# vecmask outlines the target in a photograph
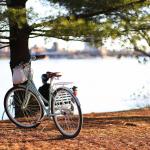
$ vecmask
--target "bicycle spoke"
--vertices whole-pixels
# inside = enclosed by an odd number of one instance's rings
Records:
[[[44,113],[43,112],[42,105],[34,94],[33,92],[29,91],[28,92],[27,100],[27,104],[24,105],[26,106],[22,106],[25,100],[25,97],[26,89],[22,87],[14,87],[8,91],[5,97],[4,102],[5,110],[10,120],[18,126],[20,127],[29,128],[35,127],[39,125],[40,124],[39,120],[42,118]]]
[[[82,123],[82,118],[80,109],[76,102],[76,101],[73,96],[72,96],[68,90],[60,88],[60,89],[55,96],[54,100],[53,111],[53,112],[60,111],[61,115],[56,115],[54,118],[54,122],[55,120],[56,125],[62,134],[69,137],[73,137],[78,135],[80,131]]]

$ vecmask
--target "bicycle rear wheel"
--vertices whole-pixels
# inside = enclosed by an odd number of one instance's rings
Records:
[[[59,88],[54,92],[54,96],[52,100],[51,106],[51,110],[52,114],[54,114],[53,118],[56,125],[56,126],[62,135],[68,138],[72,138],[76,137],[79,133],[81,129],[82,123],[82,114],[79,102],[77,98],[73,95],[71,90],[67,88],[61,87],[63,88]]]
[[[23,87],[12,87],[6,94],[4,100],[4,106],[6,113],[8,117],[16,126],[26,128],[30,128],[37,127],[40,123],[40,121],[44,114],[43,111],[42,105],[40,101],[37,98],[33,92],[29,90],[27,92],[26,89]],[[23,103],[25,99],[28,99],[28,103],[27,103],[24,108]]]

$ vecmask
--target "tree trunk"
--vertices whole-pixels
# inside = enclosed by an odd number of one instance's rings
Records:
[[[25,5],[27,0],[7,0],[8,14],[9,14],[8,19],[9,23],[10,35],[10,41],[9,39],[10,45],[10,64],[11,70],[22,62],[26,63],[27,62],[30,60],[30,53],[28,47],[28,41],[30,33],[30,29],[28,23],[27,24],[27,19]],[[17,108],[17,104],[15,107],[15,117],[22,117],[23,115],[20,110],[20,108]],[[15,100],[15,92],[14,94],[14,102]],[[16,94],[18,94],[17,92]]]
[[[9,19],[10,37],[10,65],[11,69],[22,62],[28,62],[30,58],[30,53],[28,47],[28,41],[30,33],[30,29],[27,22],[27,18],[25,9],[25,5],[27,0],[7,0],[7,6],[9,10],[9,14],[8,21]]]

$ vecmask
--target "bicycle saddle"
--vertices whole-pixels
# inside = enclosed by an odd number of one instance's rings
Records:
[[[48,78],[57,77],[63,76],[59,73],[61,72],[46,72]]]

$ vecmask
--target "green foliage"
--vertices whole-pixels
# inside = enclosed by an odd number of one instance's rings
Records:
[[[150,1],[146,0],[90,0],[82,0],[78,1],[70,0],[48,0],[52,3],[57,4],[64,7],[68,12],[67,16],[71,16],[75,18],[70,20],[65,26],[58,22],[55,24],[55,28],[52,27],[50,30],[57,35],[61,34],[60,39],[62,36],[67,38],[65,39],[69,39],[70,36],[75,37],[83,37],[80,39],[85,40],[89,40],[96,43],[100,43],[105,39],[109,37],[113,38],[113,39],[124,36],[124,37],[128,37],[128,40],[135,46],[142,38],[146,40],[149,45],[150,45],[149,37],[148,33],[150,32]],[[80,17],[81,19],[82,17],[82,22],[84,22],[85,23],[79,24]],[[53,32],[53,31],[57,30],[57,32]],[[58,28],[56,27],[59,26]]]
[[[81,1],[73,0],[48,0],[53,3],[58,4],[61,6],[64,6],[68,11],[69,9],[70,14],[80,14],[84,13],[89,14],[95,12],[100,12],[97,16],[101,15],[100,13],[106,11],[105,13],[110,13],[115,12],[121,10],[128,10],[126,11],[133,9],[137,9],[143,6],[149,5],[149,1],[141,0],[79,0]]]
[[[6,12],[7,16],[10,17],[10,22],[13,24],[17,24],[18,28],[22,28],[25,24],[26,26],[26,9],[24,9],[16,8],[18,9],[14,8],[9,8]]]

